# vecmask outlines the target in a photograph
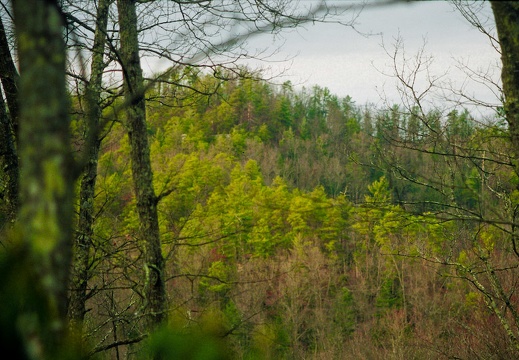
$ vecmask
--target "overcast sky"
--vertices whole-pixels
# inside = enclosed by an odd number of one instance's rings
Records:
[[[396,37],[401,36],[407,55],[412,56],[426,43],[424,51],[435,59],[431,68],[434,74],[448,73],[444,80],[453,81],[458,87],[465,83],[465,90],[486,101],[493,102],[497,101],[494,95],[484,87],[466,81],[466,77],[456,67],[459,62],[467,64],[474,70],[490,71],[490,75],[495,81],[499,82],[499,55],[489,42],[488,38],[468,23],[450,3],[442,1],[430,1],[371,8],[363,10],[357,20],[356,28],[359,32],[378,34],[366,37],[348,27],[335,24],[323,24],[309,25],[283,33],[283,39],[275,39],[269,34],[259,35],[248,41],[251,49],[267,46],[274,48],[283,45],[274,59],[280,60],[288,57],[293,59],[283,63],[269,64],[276,71],[286,68],[289,75],[281,80],[291,80],[295,85],[310,87],[315,84],[330,89],[332,93],[342,97],[348,95],[358,104],[372,103],[381,105],[381,95],[383,91],[390,101],[398,102],[394,79],[379,72],[391,72],[389,59],[382,46],[383,42],[388,49],[392,49]],[[484,3],[482,15],[490,18],[486,25],[492,30],[493,25],[489,3]]]

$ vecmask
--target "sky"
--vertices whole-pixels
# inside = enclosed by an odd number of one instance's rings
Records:
[[[435,75],[443,74],[442,81],[452,83],[455,88],[463,87],[464,91],[486,102],[497,103],[496,95],[486,87],[467,78],[466,74],[458,69],[460,63],[473,70],[484,74],[499,84],[499,54],[491,45],[489,39],[468,22],[450,3],[443,1],[429,1],[368,8],[362,11],[356,21],[356,31],[351,28],[337,24],[313,24],[283,32],[281,37],[274,37],[269,34],[258,35],[248,41],[248,45],[251,50],[265,48],[278,49],[277,54],[269,59],[273,62],[258,64],[251,64],[270,68],[274,74],[284,73],[277,81],[289,80],[298,88],[316,85],[328,88],[332,93],[341,97],[350,96],[358,104],[383,104],[385,98],[388,102],[398,103],[400,98],[396,89],[394,77],[387,75],[392,73],[390,57],[386,53],[382,44],[389,50],[393,50],[396,38],[400,37],[404,46],[406,55],[411,58],[423,47],[426,56],[432,56],[431,73]],[[482,9],[481,17],[489,30],[494,29],[489,3],[476,5]],[[423,82],[418,86],[425,86]]]

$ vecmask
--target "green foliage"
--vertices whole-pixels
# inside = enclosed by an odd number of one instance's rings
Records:
[[[0,346],[9,357],[24,359],[76,359],[91,351],[103,358],[181,359],[426,358],[517,358],[518,340],[517,223],[519,202],[517,100],[515,75],[518,33],[514,20],[519,7],[493,1],[503,58],[503,86],[506,102],[492,121],[476,119],[465,109],[426,110],[419,104],[395,105],[386,109],[357,106],[350,97],[339,98],[320,86],[295,92],[290,83],[274,87],[246,69],[230,69],[202,66],[176,66],[147,88],[146,116],[139,65],[125,55],[138,53],[136,21],[121,15],[120,58],[137,83],[127,84],[131,76],[125,76],[126,106],[115,88],[102,94],[103,118],[110,119],[128,109],[127,116],[142,115],[137,120],[110,124],[110,132],[104,133],[96,185],[93,235],[84,246],[88,280],[66,288],[72,233],[72,185],[78,178],[71,154],[83,151],[85,124],[75,117],[68,123],[61,21],[53,6],[32,13],[50,18],[24,22],[38,2],[14,1],[15,29],[37,31],[43,20],[49,20],[38,42],[27,32],[18,36],[21,77],[19,150],[22,162],[20,223],[9,230],[9,180],[13,179],[6,150],[0,171],[0,277]],[[83,289],[88,298],[82,335],[62,330],[67,290]],[[152,168],[132,173],[129,166],[143,161],[130,148],[127,131],[138,144],[150,144]],[[143,281],[144,272],[165,278],[167,295],[153,298],[145,291],[161,281]],[[168,324],[147,335],[142,319],[151,316],[171,315]],[[147,199],[131,182],[132,175],[152,175],[155,182],[147,182]],[[82,112],[82,96],[70,96],[73,111]],[[55,68],[44,69],[50,50]],[[120,15],[125,6],[135,2],[118,1]],[[72,137],[77,149],[68,148]],[[135,41],[125,44],[131,32]],[[147,156],[147,145],[139,152]],[[2,78],[3,92],[9,94]]]
[[[401,286],[398,279],[394,278],[387,278],[383,280],[383,281],[376,300],[376,305],[379,311],[383,312],[389,309],[400,308],[403,304],[402,294],[401,290]]]
[[[187,93],[181,98],[163,99],[169,106],[149,105],[150,140],[155,191],[159,198],[159,221],[170,297],[177,326],[162,329],[148,341],[146,356],[173,354],[187,358],[218,358],[221,349],[234,358],[261,359],[320,357],[339,358],[351,350],[357,359],[388,355],[392,350],[412,349],[411,340],[422,337],[433,343],[443,338],[434,330],[453,327],[450,321],[464,323],[467,313],[480,311],[482,298],[475,298],[469,287],[458,287],[454,279],[448,282],[439,275],[467,275],[482,264],[478,256],[494,257],[507,246],[504,234],[491,227],[478,229],[468,222],[440,221],[437,216],[466,215],[479,209],[481,204],[491,204],[496,210],[506,201],[519,204],[512,184],[518,177],[509,168],[496,161],[451,161],[453,151],[448,141],[458,141],[466,148],[483,148],[475,155],[490,156],[493,148],[503,148],[502,130],[480,129],[468,114],[453,113],[446,116],[432,112],[425,117],[396,106],[389,110],[361,109],[349,98],[341,99],[318,87],[297,93],[288,87],[277,88],[249,79],[221,82],[201,72],[188,70],[178,78],[197,86],[218,88],[217,95],[204,98]],[[133,289],[142,266],[138,226],[128,164],[129,146],[123,130],[117,124],[106,138],[100,160],[97,188],[94,251],[91,270],[95,284],[123,284],[122,288]],[[135,293],[129,290],[116,295],[128,301],[121,317],[133,319]],[[86,315],[92,327],[104,319],[99,309]],[[395,146],[393,139],[425,151],[439,152],[430,155]],[[107,309],[112,307],[94,291],[92,298]],[[487,185],[502,193],[501,199],[485,191]],[[422,186],[428,179],[439,179],[437,184]],[[138,326],[129,330],[125,333],[138,334]],[[449,261],[459,266],[440,265]],[[430,337],[423,334],[431,329]]]
[[[355,306],[355,300],[353,294],[348,288],[344,287],[338,292],[334,305],[334,319],[336,323],[339,327],[340,331],[343,336],[351,336],[355,330],[357,325],[357,320],[358,312]]]
[[[282,322],[278,320],[275,320],[270,322],[256,325],[253,331],[252,343],[245,356],[245,358],[250,360],[275,359],[286,357],[286,347],[289,346],[289,337],[287,333],[287,329],[284,327]]]
[[[48,295],[45,288],[41,286],[40,275],[36,273],[35,258],[27,248],[20,240],[19,232],[13,231],[7,235],[12,244],[4,247],[0,255],[0,275],[3,280],[0,285],[0,344],[10,357],[18,359],[48,359],[67,360],[87,358],[81,349],[80,339],[70,336],[59,340],[54,338],[52,333],[45,331],[53,320],[53,314],[49,313]]]
[[[170,326],[166,326],[154,332],[146,342],[143,352],[139,359],[162,359],[164,360],[174,358],[190,360],[224,360],[233,358],[231,349],[226,343],[220,328],[219,321],[220,320],[209,318],[199,327],[194,325],[187,328],[178,328]]]
[[[229,279],[229,268],[222,259],[212,262],[207,272],[207,278],[201,281],[200,285],[201,287],[201,291],[207,290],[212,292],[224,294],[230,289],[231,285],[228,283]]]

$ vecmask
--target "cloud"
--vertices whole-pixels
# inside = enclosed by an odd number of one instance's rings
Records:
[[[317,24],[284,33],[283,38],[276,41],[269,35],[265,34],[252,39],[250,44],[256,48],[281,46],[278,53],[272,60],[294,57],[290,63],[269,63],[273,71],[285,69],[289,65],[288,73],[292,76],[281,78],[284,80],[289,79],[295,83],[310,87],[316,84],[322,87],[326,87],[339,96],[350,95],[357,103],[380,102],[380,90],[384,88],[387,95],[395,99],[399,96],[394,90],[393,80],[381,74],[378,70],[390,73],[390,60],[381,45],[391,48],[397,37],[401,37],[408,57],[413,56],[425,44],[426,53],[432,55],[434,59],[432,70],[442,73],[449,69],[449,80],[463,85],[466,75],[455,67],[461,62],[466,62],[475,68],[482,68],[490,64],[499,64],[499,54],[491,47],[487,38],[470,25],[450,3],[441,1],[432,1],[409,5],[395,5],[365,10],[358,19],[358,30],[364,34],[375,34],[370,36],[365,36],[348,27],[335,24]],[[472,89],[488,99],[494,94]],[[493,74],[499,83],[499,71]],[[483,8],[490,16],[490,8]]]

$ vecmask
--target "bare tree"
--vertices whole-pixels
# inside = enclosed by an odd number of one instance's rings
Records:
[[[44,293],[44,303],[39,305],[42,312],[21,309],[17,321],[26,321],[31,318],[33,323],[18,329],[25,342],[27,356],[34,358],[43,358],[44,354],[51,354],[64,344],[66,331],[67,287],[72,253],[74,184],[76,169],[72,156],[69,126],[69,105],[65,82],[65,67],[66,53],[62,33],[64,24],[62,12],[56,1],[20,1],[13,2],[20,72],[19,94],[17,98],[20,109],[18,146],[20,159],[20,205],[17,226],[17,238],[27,250],[27,258],[18,259],[26,265],[37,281],[33,286]]]
[[[492,2],[492,9],[496,25],[497,37],[483,26],[478,17],[476,5],[456,2],[457,8],[468,21],[479,29],[502,56],[502,87],[489,74],[466,68],[465,72],[471,76],[473,81],[483,82],[504,100],[502,108],[476,98],[471,94],[444,83],[444,74],[436,75],[431,72],[432,57],[427,55],[424,46],[411,58],[405,53],[402,40],[398,39],[393,50],[387,50],[403,105],[391,109],[398,112],[399,124],[396,131],[379,131],[380,156],[393,184],[406,183],[430,195],[426,198],[415,199],[405,195],[398,199],[403,207],[414,213],[419,213],[442,224],[455,224],[455,231],[446,231],[447,240],[439,252],[420,244],[420,255],[411,255],[412,250],[401,256],[417,256],[450,269],[450,275],[464,280],[480,293],[485,304],[501,326],[501,330],[508,338],[508,354],[515,357],[519,349],[519,315],[512,295],[518,290],[514,279],[518,265],[517,237],[517,190],[512,183],[518,174],[519,143],[518,110],[519,83],[516,72],[519,61],[516,57],[519,50],[517,43],[519,7],[513,2]],[[490,121],[479,121],[471,117],[463,106],[468,104],[493,109],[496,117]],[[436,102],[435,97],[443,98],[446,93],[459,101],[449,108]],[[503,118],[507,124],[498,123]]]
[[[84,121],[87,134],[85,143],[86,163],[81,180],[79,199],[79,220],[76,232],[76,240],[74,248],[73,275],[71,282],[71,291],[68,308],[68,316],[72,326],[81,329],[82,324],[86,310],[85,304],[88,297],[87,288],[89,277],[90,251],[92,246],[93,226],[95,213],[94,202],[98,160],[101,142],[99,135],[99,130],[102,125],[101,120],[101,99],[103,72],[106,66],[104,59],[105,50],[107,39],[107,27],[108,17],[111,0],[100,0],[97,6],[96,25],[92,50],[90,79],[86,88],[85,98],[87,109]]]
[[[164,288],[164,261],[162,253],[157,213],[157,202],[175,190],[170,188],[159,195],[154,193],[152,172],[147,134],[145,93],[148,86],[144,82],[140,57],[149,54],[166,58],[169,62],[170,68],[152,79],[150,84],[162,81],[179,86],[185,86],[181,78],[175,78],[176,66],[194,66],[212,69],[215,74],[222,75],[219,70],[222,66],[231,69],[227,74],[244,75],[234,65],[240,58],[252,56],[245,51],[243,43],[246,38],[256,33],[268,31],[276,32],[287,26],[294,27],[311,20],[322,21],[331,14],[332,9],[323,1],[309,7],[286,1],[269,1],[265,2],[245,1],[241,2],[221,1],[211,3],[199,2],[170,2],[166,4],[155,2],[146,2],[138,7],[135,1],[118,1],[120,40],[120,51],[117,55],[122,69],[124,83],[126,126],[130,141],[132,173],[140,224],[139,238],[142,242],[145,266],[144,297],[146,312],[150,318],[151,327],[158,325],[165,319],[168,306]]]
[[[142,249],[144,256],[145,277],[144,282],[146,308],[149,313],[151,328],[160,324],[166,316],[167,303],[166,299],[164,277],[164,262],[161,247],[157,210],[157,197],[154,191],[146,119],[146,107],[144,93],[144,85],[139,55],[139,48],[135,2],[131,0],[118,0],[117,5],[119,14],[121,61],[124,77],[124,82],[126,125],[130,142],[130,155],[134,187],[140,223],[139,237],[142,242]]]

